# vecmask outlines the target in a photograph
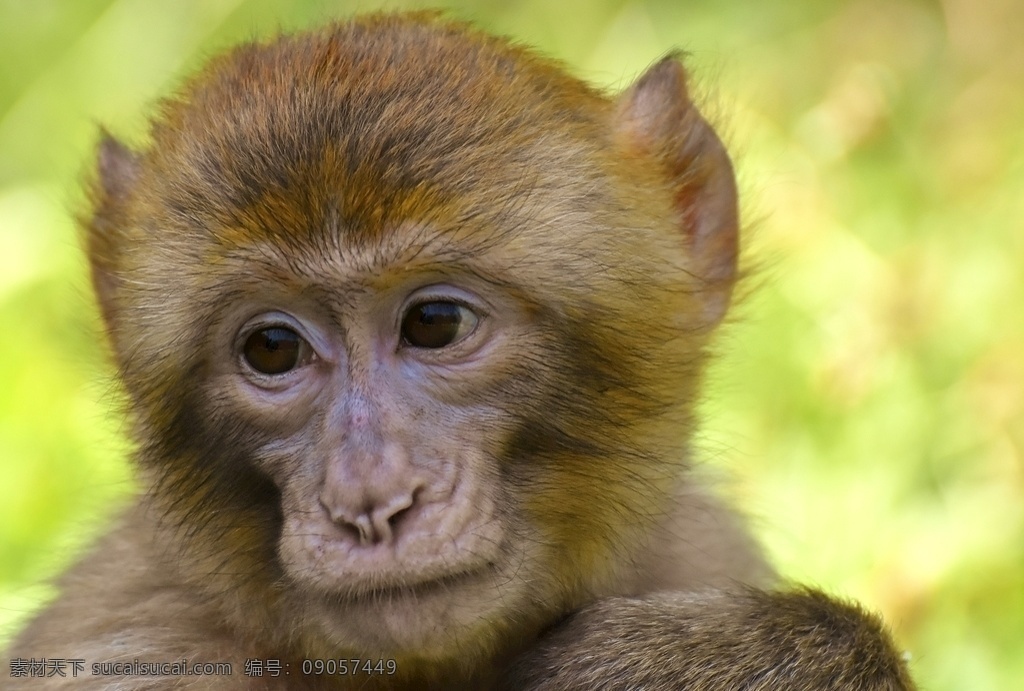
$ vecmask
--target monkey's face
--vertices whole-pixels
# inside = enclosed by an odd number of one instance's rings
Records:
[[[419,259],[386,256],[379,245],[364,260],[376,263],[371,271],[351,246],[339,255],[289,258],[296,269],[291,279],[263,280],[264,287],[223,310],[213,335],[211,392],[227,424],[243,424],[255,440],[246,456],[278,488],[281,519],[276,555],[292,599],[334,637],[355,649],[440,654],[481,623],[504,597],[517,601],[525,595],[513,574],[527,562],[541,559],[516,538],[523,533],[517,492],[504,481],[511,436],[520,422],[506,398],[521,384],[523,360],[539,356],[538,326],[527,305],[485,279],[432,257],[430,243],[416,246]],[[394,228],[396,237],[428,234],[423,228]],[[259,252],[268,259],[281,251],[265,244]]]
[[[263,237],[237,226],[203,246],[193,233],[160,243],[165,251],[203,253],[193,265],[166,264],[164,251],[140,252],[129,275],[148,290],[133,292],[120,324],[135,336],[125,367],[125,381],[140,401],[147,429],[156,432],[143,460],[156,472],[155,495],[188,533],[219,524],[213,544],[184,545],[187,551],[213,550],[205,570],[248,575],[269,568],[285,604],[345,649],[441,656],[508,628],[520,611],[550,613],[598,589],[650,514],[656,513],[679,464],[683,389],[662,386],[661,376],[678,382],[690,364],[665,352],[683,347],[664,327],[648,323],[634,301],[650,304],[657,296],[649,287],[603,293],[594,286],[615,272],[633,273],[636,260],[603,266],[604,275],[587,276],[595,229],[608,220],[580,206],[571,187],[535,207],[519,206],[514,228],[542,228],[532,239],[499,224],[510,220],[425,208],[416,220],[389,221],[367,235],[346,230],[365,221],[321,211],[332,207],[273,209],[304,229],[314,223],[324,234],[311,241]],[[555,256],[549,214],[582,233],[573,245],[588,259]],[[243,217],[263,218],[270,211],[259,201]],[[574,280],[558,282],[564,268]]]
[[[641,534],[658,518],[684,464],[692,401],[706,336],[728,298],[735,247],[731,172],[720,145],[689,105],[678,63],[663,63],[616,103],[519,48],[423,23],[398,21],[245,48],[219,61],[161,111],[149,150],[137,156],[110,139],[101,148],[97,208],[88,237],[93,276],[128,393],[137,413],[143,471],[196,583],[212,590],[254,589],[279,618],[303,622],[300,633],[354,652],[446,656],[535,629],[595,594],[642,546]]]
[[[302,229],[316,225],[324,235],[305,240],[267,237],[237,226],[209,244],[172,296],[155,290],[159,304],[140,303],[124,317],[135,323],[142,351],[174,340],[164,329],[189,325],[175,337],[196,346],[179,362],[162,361],[152,376],[186,395],[160,401],[150,418],[162,434],[149,460],[163,477],[156,485],[184,490],[202,506],[182,518],[186,531],[212,514],[268,548],[284,600],[341,647],[440,657],[509,627],[519,611],[550,612],[600,589],[651,514],[656,514],[682,459],[676,442],[684,434],[683,389],[662,386],[689,372],[680,338],[647,318],[634,301],[650,305],[658,296],[652,287],[598,289],[612,274],[632,274],[641,258],[605,263],[603,275],[586,275],[597,244],[608,242],[608,219],[578,203],[584,189],[565,184],[554,193],[534,191],[532,203],[482,217],[453,206],[426,206],[412,219],[389,220],[368,231],[364,214],[336,214],[327,195],[314,208],[270,206]],[[172,280],[161,260],[144,258],[131,273],[154,287]],[[230,558],[235,569],[252,569],[242,558],[253,550],[229,535],[217,542],[220,559]],[[551,232],[551,217],[560,218],[562,232],[575,232],[580,258],[556,254],[562,238]],[[263,218],[271,211],[258,200],[242,218]],[[317,171],[331,189],[345,178]],[[496,184],[482,199],[501,199]]]

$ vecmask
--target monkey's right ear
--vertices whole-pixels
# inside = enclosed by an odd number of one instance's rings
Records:
[[[92,191],[94,208],[92,217],[86,224],[85,242],[91,271],[92,282],[107,329],[113,334],[116,318],[114,306],[117,283],[117,270],[126,220],[126,205],[141,173],[141,163],[138,156],[103,128],[97,150],[97,172]]]
[[[680,236],[690,255],[694,274],[702,283],[702,299],[707,327],[711,327],[718,323],[726,311],[737,272],[738,236],[738,209],[737,192],[732,165],[722,142],[693,104],[688,93],[685,70],[677,55],[669,55],[650,68],[619,97],[615,117],[615,130],[619,145],[626,156],[644,158],[654,164],[672,192]]]
[[[105,128],[101,128],[98,147],[97,166],[100,184],[106,196],[121,199],[125,198],[131,191],[138,177],[140,166],[138,156],[113,136]]]

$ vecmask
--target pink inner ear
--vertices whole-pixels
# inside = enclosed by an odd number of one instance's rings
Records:
[[[650,159],[653,165],[658,166],[675,193],[672,201],[679,215],[680,231],[692,258],[694,272],[708,282],[705,290],[709,316],[716,322],[724,313],[735,278],[738,248],[738,222],[737,193],[731,161],[719,138],[693,105],[687,90],[685,69],[674,55],[661,60],[640,77],[620,98],[616,114],[616,128],[623,146]]]

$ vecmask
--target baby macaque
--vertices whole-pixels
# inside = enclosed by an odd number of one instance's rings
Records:
[[[84,234],[94,286],[131,413],[137,467],[145,492],[112,532],[60,581],[61,595],[30,624],[6,656],[4,688],[137,689],[913,689],[901,656],[878,618],[813,590],[782,589],[739,518],[694,479],[690,442],[710,338],[726,311],[737,275],[738,217],[734,173],[724,146],[690,99],[685,71],[676,55],[660,60],[622,93],[611,96],[569,75],[562,65],[514,43],[428,13],[371,16],[236,49],[214,60],[157,110],[147,142],[135,150],[104,134]],[[21,674],[30,659],[82,659],[81,670],[44,678]]]

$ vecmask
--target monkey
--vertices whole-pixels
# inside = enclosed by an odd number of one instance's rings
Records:
[[[738,192],[729,153],[693,101],[680,55],[666,55],[617,95],[593,87],[530,48],[434,13],[376,14],[236,47],[212,61],[157,107],[146,143],[131,147],[103,131],[82,230],[93,286],[125,398],[142,492],[108,535],[59,581],[60,595],[33,620],[5,656],[5,687],[43,689],[913,689],[907,665],[882,621],[856,604],[780,582],[741,517],[699,479],[691,450],[702,374],[740,273]],[[79,673],[27,675],[25,663],[45,659],[81,660]]]

